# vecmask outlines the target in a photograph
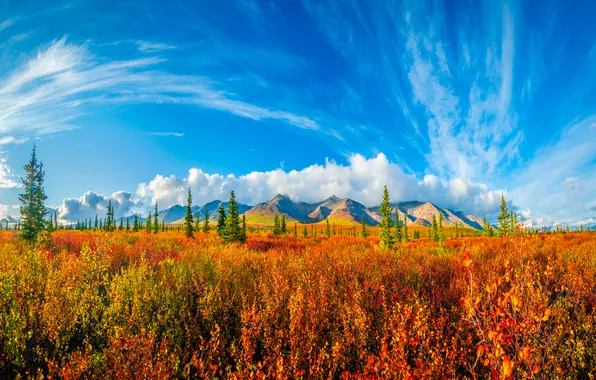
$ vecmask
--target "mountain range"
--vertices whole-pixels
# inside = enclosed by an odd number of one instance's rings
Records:
[[[285,216],[287,222],[297,222],[303,224],[320,223],[328,220],[334,224],[342,224],[347,225],[360,224],[363,217],[367,225],[374,226],[380,223],[379,206],[368,208],[362,204],[349,198],[341,198],[332,196],[322,201],[311,203],[294,201],[284,194],[279,194],[267,201],[253,206],[239,203],[239,212],[246,215],[247,223],[251,224],[272,225],[276,213],[280,216]],[[401,218],[405,215],[410,225],[430,226],[433,214],[438,220],[440,214],[443,215],[445,226],[457,225],[477,229],[482,229],[482,220],[476,216],[459,211],[454,211],[439,207],[430,202],[411,201],[392,204],[399,210]],[[179,205],[175,205],[158,213],[158,221],[170,224],[178,224],[183,223],[186,212],[186,207]],[[227,212],[228,203],[216,200],[201,206],[192,206],[193,217],[199,217],[203,221],[206,209],[209,213],[210,221],[217,221],[218,209],[221,205]]]
[[[349,198],[341,198],[333,196],[319,202],[310,203],[293,201],[288,195],[279,194],[267,201],[253,206],[239,203],[239,214],[245,214],[248,224],[272,225],[276,212],[280,217],[284,215],[287,222],[297,222],[303,224],[323,223],[328,219],[331,223],[347,225],[360,224],[363,217],[366,224],[370,226],[378,225],[382,218],[379,212],[380,206],[369,208],[358,202]],[[474,215],[439,207],[430,202],[410,201],[392,204],[393,208],[399,210],[401,220],[406,217],[409,225],[431,226],[433,214],[437,220],[442,213],[445,226],[454,226],[457,222],[458,226],[478,229],[482,229],[482,220]],[[227,213],[228,202],[214,200],[202,206],[192,206],[193,217],[199,217],[201,221],[204,220],[205,212],[208,211],[210,221],[215,222],[218,216],[218,208],[222,206]],[[186,211],[186,207],[181,205],[175,205],[158,212],[158,220],[167,224],[183,224]],[[18,219],[10,215],[0,220],[5,225],[7,220],[10,224],[18,223]],[[122,218],[124,223],[128,220],[132,226],[134,215]],[[138,216],[139,221],[145,223],[146,217]]]
[[[340,198],[332,196],[320,202],[310,203],[293,201],[287,195],[279,194],[270,200],[259,204],[246,211],[247,222],[254,224],[271,224],[276,213],[284,215],[287,221],[295,221],[301,223],[316,223],[323,222],[328,219],[335,224],[360,224],[363,217],[367,225],[373,226],[379,224],[381,217],[379,213],[380,206],[369,208],[360,203],[349,198]],[[429,202],[410,201],[406,202],[394,203],[393,208],[397,208],[400,213],[400,218],[406,217],[409,225],[431,226],[433,214],[438,220],[440,214],[443,215],[445,226],[457,225],[477,229],[482,229],[482,220],[476,216],[462,212],[441,208]]]

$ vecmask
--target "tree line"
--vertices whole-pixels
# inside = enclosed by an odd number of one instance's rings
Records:
[[[174,227],[166,225],[164,221],[159,222],[158,203],[154,207],[152,216],[151,211],[144,223],[135,215],[131,226],[129,218],[116,220],[111,198],[108,202],[106,218],[91,218],[67,225],[59,224],[57,213],[48,213],[45,203],[47,197],[44,187],[45,170],[42,163],[37,157],[36,147],[34,144],[30,160],[24,167],[26,175],[21,178],[23,193],[19,195],[21,220],[13,226],[24,240],[33,241],[42,230],[50,231],[61,229],[123,231],[159,233],[174,229],[183,230],[187,238],[194,238],[194,233],[211,231],[209,210],[205,210],[205,215],[202,224],[200,215],[192,216],[192,192],[188,189],[186,212],[183,225]],[[381,217],[380,228],[380,244],[387,249],[410,240],[408,229],[408,213],[401,214],[398,208],[393,209],[390,202],[388,189],[385,185],[379,212]],[[219,237],[225,242],[245,242],[247,238],[246,215],[239,216],[239,208],[234,191],[231,190],[227,210],[220,203],[215,229]],[[545,226],[540,230],[533,228],[525,229],[520,227],[518,216],[514,209],[508,209],[504,194],[502,194],[497,228],[490,224],[484,215],[482,224],[483,232],[478,232],[490,237],[497,236],[553,232],[558,233],[571,232],[570,226],[563,228],[557,225],[553,231],[547,231]],[[428,238],[443,245],[447,237],[443,228],[444,216],[440,211],[438,219],[433,213],[431,226],[428,227]],[[296,221],[290,231],[284,214],[275,213],[272,230],[273,235],[285,235],[290,233],[298,237],[298,229]],[[354,224],[348,235],[367,238],[370,234],[363,214],[359,233]],[[328,238],[332,235],[343,234],[343,229],[336,230],[336,225],[331,226],[327,217],[324,233]],[[310,233],[304,224],[301,233],[305,237],[311,234],[316,240],[318,229],[312,224]],[[451,237],[465,236],[457,221],[454,230],[451,230]],[[420,230],[413,230],[412,239],[420,239]],[[4,228],[0,222],[0,229],[9,229],[8,219]],[[590,231],[580,225],[578,232]]]

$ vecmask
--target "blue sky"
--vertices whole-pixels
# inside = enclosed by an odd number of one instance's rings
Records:
[[[255,204],[280,191],[302,200],[320,199],[335,193],[372,205],[379,200],[381,185],[388,184],[394,200],[431,200],[439,205],[492,216],[503,191],[528,224],[576,223],[596,220],[596,47],[595,2],[577,1],[570,6],[561,2],[285,1],[18,1],[0,0],[0,205],[4,213],[18,202],[18,177],[35,141],[46,167],[49,201],[65,219],[100,212],[107,197],[121,200],[120,214],[141,211],[155,201],[164,207],[182,201],[185,187],[191,186],[199,204],[224,195],[235,188],[243,202]]]

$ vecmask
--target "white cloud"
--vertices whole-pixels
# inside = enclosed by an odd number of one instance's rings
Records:
[[[165,137],[183,137],[184,135],[184,133],[172,132],[150,132],[149,134],[151,135]]]
[[[164,43],[158,43],[146,41],[136,41],[135,42],[137,46],[138,50],[144,53],[152,53],[161,51],[166,50],[176,49],[178,46],[166,44]]]
[[[492,191],[485,185],[462,180],[443,181],[432,175],[427,175],[420,181],[414,176],[404,173],[400,166],[389,161],[383,153],[369,159],[357,154],[350,156],[348,165],[340,165],[332,161],[326,161],[324,165],[312,165],[301,170],[285,171],[281,169],[264,172],[254,172],[239,176],[215,174],[208,174],[197,168],[190,169],[187,178],[157,175],[150,183],[143,183],[138,186],[136,195],[141,202],[147,204],[159,203],[161,209],[176,204],[184,204],[186,200],[186,192],[189,185],[193,193],[193,199],[196,204],[202,204],[215,199],[226,200],[231,190],[235,190],[237,198],[240,202],[252,205],[268,200],[278,193],[285,193],[295,200],[304,201],[319,201],[332,195],[351,198],[370,206],[378,205],[381,199],[384,184],[388,186],[393,201],[419,200],[424,201],[431,201],[441,206],[464,211],[479,215],[496,211],[499,203],[501,191]]]
[[[58,208],[58,216],[60,220],[74,222],[81,220],[98,217],[102,218],[106,217],[109,200],[111,200],[114,208],[114,212],[116,219],[133,214],[134,209],[138,206],[134,199],[133,194],[123,191],[115,192],[109,197],[94,192],[88,191],[79,198],[68,198],[64,199],[62,204]]]
[[[12,188],[19,187],[19,183],[15,181],[15,177],[12,170],[6,163],[6,159],[0,157],[0,188]]]

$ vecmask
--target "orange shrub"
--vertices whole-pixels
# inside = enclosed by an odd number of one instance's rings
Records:
[[[399,245],[395,250],[379,249],[377,235],[364,239],[347,236],[276,237],[261,233],[250,234],[246,245],[222,244],[214,233],[198,233],[193,241],[176,232],[149,233],[56,231],[33,246],[22,245],[11,231],[0,231],[0,377],[127,378],[189,377],[194,378],[510,378],[542,377],[589,378],[595,369],[596,234],[591,233],[503,238],[468,237],[448,240],[444,247],[425,239]]]

